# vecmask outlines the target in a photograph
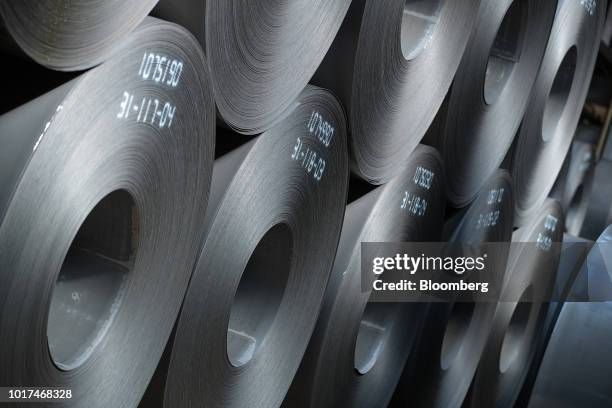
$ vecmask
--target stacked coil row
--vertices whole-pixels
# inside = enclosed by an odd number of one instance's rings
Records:
[[[597,242],[601,254],[561,250],[561,244],[596,240],[612,220],[612,158],[574,135],[592,76],[606,13],[605,1],[595,0],[300,0],[293,1],[197,0],[124,1],[6,0],[0,3],[2,60],[54,70],[73,72],[64,84],[0,116],[0,390],[39,387],[70,391],[70,397],[52,402],[65,407],[483,407],[544,406],[567,396],[562,368],[574,365],[572,350],[585,342],[575,331],[577,320],[594,319],[597,329],[580,367],[585,383],[571,398],[576,404],[612,401],[612,391],[598,382],[605,376],[597,361],[610,319],[588,301],[612,299],[607,269],[609,230]],[[490,262],[502,283],[499,301],[377,302],[362,285],[362,242],[445,242],[463,245],[498,244]],[[26,71],[15,73],[7,99],[28,79]],[[31,403],[1,396],[0,403]],[[566,300],[588,302],[577,308]]]

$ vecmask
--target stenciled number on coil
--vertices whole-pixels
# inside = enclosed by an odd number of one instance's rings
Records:
[[[417,166],[413,179],[414,183],[418,186],[427,190],[431,188],[435,174],[431,171],[421,166]]]
[[[496,210],[484,214],[480,214],[477,223],[477,229],[493,227],[497,225],[500,215],[500,210]]]
[[[307,128],[310,134],[314,134],[318,141],[326,147],[329,147],[333,137],[335,129],[328,121],[326,121],[320,113],[316,111],[313,111],[307,124]]]
[[[596,0],[580,0],[580,3],[584,8],[589,15],[594,15],[596,10],[597,4]]]
[[[176,111],[176,106],[168,102],[164,102],[160,101],[156,98],[148,97],[143,97],[139,100],[131,93],[124,91],[119,110],[117,114],[117,119],[125,119],[134,118],[137,123],[148,123],[152,125],[157,125],[160,129],[171,128]]]
[[[494,227],[498,224],[501,213],[500,209],[496,209],[483,213],[479,214],[476,229],[484,229]],[[505,190],[503,187],[498,189],[491,189],[487,196],[487,206],[496,206],[502,203],[504,195]]]
[[[549,214],[546,218],[544,222],[544,227],[545,231],[538,233],[538,236],[536,240],[536,246],[544,251],[549,251],[552,246],[552,239],[549,233],[554,233],[556,230],[558,222],[558,218],[554,216]]]
[[[426,199],[418,195],[412,194],[405,190],[400,207],[401,209],[409,212],[409,214],[420,217],[425,216],[428,204]]]
[[[157,83],[164,84],[175,88],[179,83],[183,68],[183,62],[169,57],[154,53],[145,52],[142,59],[138,72],[138,76],[145,80],[151,80]]]
[[[502,203],[503,199],[504,192],[504,188],[501,188],[497,189],[493,189],[489,191],[489,193],[487,197],[487,204],[490,205],[498,204]]]
[[[299,163],[305,169],[308,174],[312,174],[314,179],[318,182],[322,179],[326,165],[326,161],[318,155],[316,151],[305,145],[298,136],[291,158]]]

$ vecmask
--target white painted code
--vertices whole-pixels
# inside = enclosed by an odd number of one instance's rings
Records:
[[[431,171],[421,166],[417,166],[413,179],[414,183],[420,187],[424,188],[428,190],[431,188],[435,174]]]
[[[476,225],[477,230],[481,229],[485,229],[497,226],[499,222],[501,214],[501,211],[498,207],[503,201],[505,190],[503,187],[498,189],[492,189],[488,192],[487,197],[486,203],[488,207],[492,207],[496,208],[484,212],[478,215],[478,219]]]
[[[551,249],[553,241],[550,235],[556,231],[558,223],[558,218],[552,215],[548,215],[545,220],[544,225],[544,231],[538,233],[538,236],[536,240],[536,246],[544,251],[548,251]]]
[[[498,224],[500,216],[500,209],[482,214],[480,214],[477,223],[477,229],[484,229],[495,226]]]
[[[596,0],[580,0],[580,3],[584,8],[589,15],[594,15],[596,10],[597,4]]]
[[[292,154],[290,158],[296,161],[305,169],[308,174],[312,174],[313,178],[318,182],[322,179],[325,170],[326,162],[317,152],[303,142],[300,137],[298,137]]]
[[[314,134],[318,141],[322,143],[325,147],[329,147],[333,137],[335,129],[328,121],[326,121],[320,113],[316,111],[313,111],[307,124],[307,128],[310,133]]]
[[[119,119],[125,120],[130,118],[134,119],[137,123],[147,123],[153,125],[157,125],[160,129],[171,128],[176,111],[176,106],[168,102],[159,101],[157,98],[147,97],[136,98],[134,94],[124,91],[117,117]]]
[[[428,203],[425,198],[415,194],[405,191],[401,203],[400,208],[409,212],[409,214],[419,217],[425,216],[427,209]]]
[[[145,80],[151,80],[157,83],[175,87],[179,84],[183,68],[183,62],[179,60],[170,58],[159,54],[146,52],[143,56],[138,72],[138,76]]]

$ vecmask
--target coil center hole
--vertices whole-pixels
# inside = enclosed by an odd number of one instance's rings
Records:
[[[513,71],[520,60],[525,36],[528,16],[526,0],[514,0],[507,11],[498,30],[489,54],[486,70],[484,86],[484,94],[485,102],[490,105],[495,103],[504,89]]]
[[[471,324],[475,308],[474,302],[455,302],[452,309],[446,328],[443,340],[440,361],[442,369],[445,370],[449,368],[457,357],[465,342],[465,338]]]
[[[377,361],[385,345],[390,329],[393,312],[396,310],[397,304],[393,304],[376,302],[368,302],[363,314],[357,336],[354,357],[354,365],[355,369],[359,374],[364,375],[370,371]]]
[[[501,373],[505,373],[520,354],[526,339],[525,338],[526,331],[529,321],[532,305],[532,297],[533,287],[529,286],[523,293],[513,312],[510,322],[506,330],[503,341],[499,359],[499,369]]]
[[[577,50],[576,46],[572,46],[567,52],[562,61],[555,76],[554,80],[545,105],[542,123],[542,138],[545,143],[552,140],[556,131],[569,97],[574,79],[577,60]]]
[[[244,271],[235,295],[231,310],[227,336],[227,355],[230,363],[236,367],[242,366],[250,361],[267,336],[279,310],[284,294],[290,272],[293,246],[293,237],[290,229],[287,224],[281,223],[269,229],[260,241],[251,256]]]
[[[118,190],[104,197],[88,215],[78,231],[66,255],[52,293],[47,326],[47,338],[51,359],[58,368],[65,371],[77,368],[87,360],[104,337],[108,330],[122,302],[127,282],[133,268],[138,242],[138,211],[132,196],[124,190]]]
[[[444,4],[445,0],[406,0],[404,4],[401,28],[401,47],[403,55],[406,60],[410,60],[416,58],[429,44],[433,36],[436,26],[440,19],[441,10]]]

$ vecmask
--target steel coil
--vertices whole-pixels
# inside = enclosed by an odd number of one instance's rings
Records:
[[[595,148],[593,144],[579,140],[574,140],[572,146],[565,159],[556,181],[550,193],[550,197],[559,200],[566,214],[565,225],[565,231],[574,236],[578,236],[582,228],[585,219],[593,182],[593,170],[595,159]]]
[[[431,304],[421,340],[409,359],[392,401],[392,406],[402,407],[408,405],[423,407],[461,407],[468,392],[486,344],[496,308],[496,302],[448,302]],[[455,225],[450,231],[450,241],[461,243],[510,242],[512,234],[512,192],[510,175],[505,171],[499,170],[489,179],[484,188],[467,211],[455,216],[461,219],[457,222],[451,220],[449,225]],[[503,278],[507,260],[504,251],[489,254],[489,258],[493,263],[490,269]]]
[[[286,2],[259,0],[252,1],[238,0],[161,0],[157,11],[161,17],[184,25],[195,33],[206,50],[209,61],[218,110],[225,123],[238,132],[246,134],[258,134],[270,128],[285,117],[293,108],[293,104],[319,66],[337,33],[349,7],[350,0],[302,0]]]
[[[101,63],[115,51],[117,46],[147,15],[153,8],[158,0],[127,0],[120,3],[100,0],[5,0],[0,3],[0,16],[3,21],[4,28],[24,53],[38,63],[52,69],[64,71],[76,71],[86,69]]]
[[[594,178],[594,169],[590,169],[584,174],[584,178],[581,183],[575,191],[568,204],[566,219],[566,230],[569,234],[577,236],[583,229],[587,214],[588,209],[590,205],[591,195],[593,194]]]
[[[530,101],[517,138],[512,167],[512,173],[515,184],[516,224],[520,225],[539,209],[551,190],[570,146],[587,93],[597,54],[606,7],[603,1],[575,1],[563,0],[559,3],[547,49],[537,78],[533,88]]]
[[[582,189],[587,180],[587,176],[595,163],[595,148],[592,144],[576,140],[572,144],[568,153],[569,163],[567,171],[565,187],[563,193],[561,201],[563,207],[566,211],[571,207],[573,202],[579,201]]]
[[[315,325],[337,248],[346,202],[349,169],[346,148],[346,126],[342,108],[329,92],[317,88],[308,88],[301,96],[293,113],[276,126],[250,143],[219,160],[214,169],[211,197],[206,219],[207,238],[194,272],[178,324],[170,363],[165,396],[165,406],[273,407],[280,405],[298,368]]]
[[[554,244],[561,242],[563,235],[563,211],[559,202],[551,199],[547,201],[534,218],[528,222],[526,227],[514,231],[505,284],[495,314],[492,328],[471,389],[468,407],[511,407],[515,404],[536,353],[539,337],[545,328],[547,307],[553,295],[560,252],[559,246]]]
[[[383,184],[398,174],[426,132],[445,96],[461,59],[475,20],[480,0],[425,1],[385,0],[354,0],[337,37],[312,82],[336,91],[348,111],[351,138],[349,143],[353,170],[361,177],[374,184]]]
[[[570,296],[571,301],[564,304],[546,350],[529,405],[529,407],[571,406],[608,407],[612,404],[612,396],[608,372],[612,359],[608,344],[612,334],[609,321],[612,316],[612,279],[610,273],[612,262],[612,227],[608,227],[600,236],[588,255],[578,279],[574,284]]]
[[[0,342],[0,386],[54,387],[71,390],[73,397],[62,402],[65,407],[133,407],[138,403],[156,367],[177,316],[203,236],[200,228],[208,197],[214,150],[215,118],[213,98],[203,53],[194,38],[181,27],[151,19],[144,22],[122,44],[116,57],[50,93],[0,117],[0,187]],[[159,78],[165,66],[169,67],[166,79]]]
[[[299,370],[283,406],[289,407],[386,407],[392,395],[406,360],[419,334],[427,308],[421,303],[390,303],[368,302],[370,292],[363,292],[361,285],[361,242],[435,242],[440,238],[444,209],[442,165],[438,154],[432,147],[418,146],[401,174],[384,186],[378,188],[348,206],[336,259],[317,326]],[[422,206],[401,205],[405,199],[427,203]]]
[[[436,122],[427,136],[427,142],[438,147],[443,157],[447,174],[447,193],[450,203],[460,208],[471,202],[487,180],[502,163],[519,127],[529,100],[529,96],[547,45],[557,0],[505,0],[500,1],[483,1],[478,12],[478,20],[444,105],[436,117]]]
[[[516,406],[527,406],[532,393],[536,378],[547,346],[561,310],[582,267],[588,253],[592,246],[592,242],[566,233],[563,237],[559,262],[552,298],[550,303],[547,308],[543,328],[538,336],[535,354],[531,362],[528,373],[518,398],[516,402]]]

